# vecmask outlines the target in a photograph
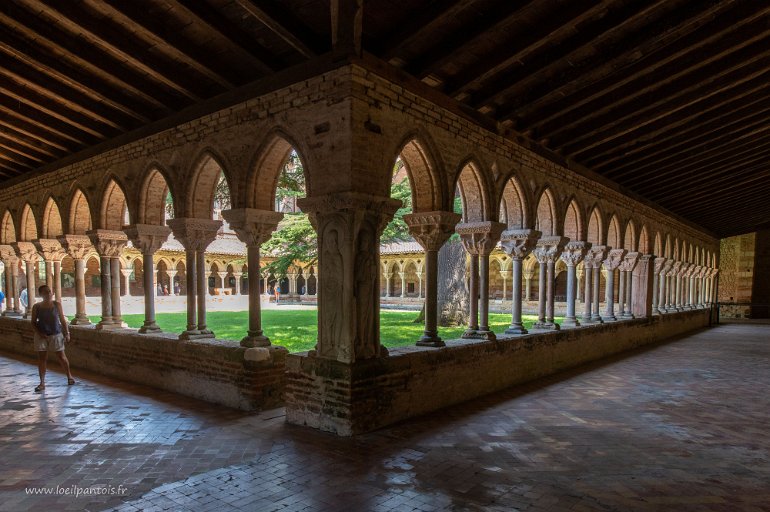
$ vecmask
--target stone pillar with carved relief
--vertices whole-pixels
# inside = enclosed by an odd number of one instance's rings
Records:
[[[637,252],[630,252],[626,254],[619,267],[621,274],[619,274],[625,278],[624,296],[619,298],[622,300],[624,307],[622,315],[622,318],[627,319],[631,319],[635,318],[633,311],[633,273],[639,260],[641,254]]]
[[[652,310],[653,314],[660,314],[660,295],[662,292],[661,288],[662,284],[661,275],[666,259],[661,257],[654,258],[654,270],[653,289]]]
[[[563,325],[568,326],[579,326],[580,324],[576,316],[575,307],[577,295],[577,286],[576,267],[584,258],[592,244],[584,241],[569,241],[565,246],[559,258],[567,265],[567,310]]]
[[[444,346],[444,342],[438,335],[437,329],[438,323],[438,252],[454,231],[461,216],[452,212],[438,211],[407,214],[403,218],[409,229],[410,233],[421,246],[425,252],[425,304],[425,324],[423,336],[417,341],[417,345],[436,347]]]
[[[632,285],[631,283],[632,296],[630,300],[632,314],[637,318],[651,318],[653,314],[653,294],[657,284],[654,274],[655,256],[650,254],[640,254],[631,273]]]
[[[470,288],[470,294],[471,316],[469,329],[463,334],[463,338],[473,338],[491,340],[497,339],[490,329],[488,312],[489,302],[489,257],[506,225],[489,221],[458,224],[455,229],[460,236],[464,247],[471,259]],[[473,314],[478,311],[478,323],[477,325]],[[474,263],[478,262],[478,268]]]
[[[512,295],[512,317],[511,324],[505,333],[519,335],[529,333],[522,322],[522,290],[523,260],[531,253],[542,233],[538,231],[526,229],[518,229],[516,230],[506,230],[501,233],[501,244],[504,250],[511,258],[512,283],[511,287]]]
[[[318,236],[319,287],[318,292],[318,341],[314,355],[347,363],[384,356],[388,352],[379,342],[379,301],[380,283],[379,239],[382,231],[402,203],[397,200],[356,192],[343,192],[329,195],[298,199],[297,203],[302,210],[308,214]]]
[[[121,280],[120,257],[128,241],[126,234],[120,231],[97,229],[86,232],[86,233],[100,258],[101,272],[102,320],[97,324],[96,329],[113,329],[126,327],[122,320],[120,304],[121,300],[120,290]]]
[[[606,306],[605,313],[602,317],[603,321],[617,321],[614,310],[614,277],[615,271],[623,261],[627,252],[625,249],[613,249],[608,251],[607,257],[602,264],[607,269],[606,292]]]
[[[135,224],[124,230],[133,245],[142,253],[143,269],[149,270],[154,268],[154,254],[168,238],[172,230],[166,226],[139,224]],[[149,333],[160,332],[160,327],[156,324],[155,311],[155,297],[152,271],[144,271],[143,276],[145,311],[145,317],[143,325],[139,328],[139,333]],[[173,279],[169,289],[173,290]]]
[[[0,245],[0,259],[2,259],[4,265],[5,289],[6,296],[5,303],[6,307],[1,316],[7,316],[14,317],[19,316],[18,280],[18,274],[19,260],[14,249],[11,245]]]
[[[272,211],[253,209],[244,209],[226,210],[221,213],[239,238],[247,247],[247,264],[250,272],[254,269],[255,273],[260,267],[260,246],[269,239],[283,217],[282,213]],[[269,338],[264,335],[261,322],[261,310],[259,286],[249,286],[249,326],[247,334],[241,341],[241,346],[248,347],[266,347],[271,345]]]

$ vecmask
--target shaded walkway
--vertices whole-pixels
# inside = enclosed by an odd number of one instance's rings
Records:
[[[0,470],[0,510],[99,510],[120,505],[122,510],[482,510],[579,511],[583,510],[770,511],[770,325],[728,324],[626,357],[497,394],[355,439],[342,439],[283,423],[282,409],[253,415],[95,376],[82,376],[79,385],[69,388],[60,374],[50,375],[45,395],[33,394],[37,370],[28,363],[0,356],[0,442],[3,463]],[[112,486],[116,493],[126,488],[126,496],[27,496],[26,486],[73,487]]]

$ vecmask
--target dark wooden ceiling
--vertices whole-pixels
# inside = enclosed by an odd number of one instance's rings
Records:
[[[365,0],[363,24],[363,49],[403,70],[441,92],[503,124],[519,134],[724,237],[770,225],[770,3],[756,0],[717,1],[695,0]],[[329,0],[7,0],[0,2],[0,184],[214,96],[309,61],[331,50]]]

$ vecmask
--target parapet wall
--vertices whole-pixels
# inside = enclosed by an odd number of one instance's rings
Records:
[[[389,357],[350,365],[300,354],[290,354],[287,359],[287,381],[285,393],[288,422],[346,435],[351,435],[371,431],[404,419],[427,413],[521,383],[658,341],[709,325],[710,310],[702,309],[640,319],[616,322],[547,333],[540,333],[489,342],[469,340],[448,341],[447,347],[439,350],[408,347],[391,350]]]
[[[272,408],[281,405],[284,382],[286,349],[279,347],[246,349],[231,342],[215,340],[181,341],[175,334],[141,335],[132,330],[98,331],[92,326],[70,326],[72,341],[66,345],[66,352],[73,369],[85,369],[96,373],[169,391],[243,410],[259,410]],[[16,318],[0,318],[0,349],[5,352],[11,352],[24,356],[34,357],[32,327],[30,321]],[[55,356],[50,353],[50,360],[54,362]]]

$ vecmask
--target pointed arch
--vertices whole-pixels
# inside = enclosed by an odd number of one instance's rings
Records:
[[[459,191],[462,203],[462,213],[464,222],[476,222],[489,220],[487,190],[483,176],[479,165],[472,160],[463,165],[457,177],[456,187]]]
[[[668,259],[672,259],[673,257],[673,251],[671,235],[670,234],[666,234],[665,243],[664,253],[664,257]]]
[[[121,230],[124,224],[130,223],[130,212],[128,219],[125,219],[127,210],[127,206],[126,197],[123,189],[113,177],[108,182],[102,195],[101,216],[101,220],[100,224],[103,229],[114,230]]]
[[[629,220],[626,225],[623,241],[623,248],[630,252],[634,252],[637,250],[636,229],[635,225],[633,220]]]
[[[601,212],[598,206],[595,206],[592,210],[591,214],[589,218],[587,236],[587,241],[595,245],[603,245],[603,239],[604,227]]]
[[[404,163],[412,189],[413,212],[422,212],[446,209],[450,206],[444,201],[443,184],[436,160],[429,149],[430,145],[422,135],[408,134],[399,145],[394,160],[399,157]]]
[[[673,254],[672,256],[674,260],[681,261],[680,243],[678,237],[674,239],[673,250]]]
[[[655,233],[654,246],[654,253],[656,257],[664,257],[663,240],[659,231]]]
[[[582,217],[582,210],[576,200],[572,199],[567,206],[564,219],[563,235],[573,241],[582,241],[585,239],[584,226],[584,221]]]
[[[508,229],[526,229],[529,225],[528,204],[523,188],[518,180],[515,176],[511,176],[506,182],[501,195],[500,202],[500,222],[506,223]]]
[[[13,217],[10,211],[6,210],[3,216],[1,225],[0,226],[0,243],[5,244],[13,243],[17,241],[15,225]]]
[[[302,166],[305,181],[306,195],[311,191],[311,181],[306,159],[303,151],[299,148],[294,139],[282,131],[275,130],[268,135],[258,151],[248,180],[246,203],[247,207],[265,210],[274,210],[276,205],[276,193],[280,176],[290,156],[292,151],[296,151]]]
[[[174,196],[170,189],[170,185],[165,173],[157,165],[150,168],[142,185],[139,202],[139,208],[137,216],[139,223],[158,225],[165,225],[166,216],[166,198],[170,193],[173,201]]]
[[[62,220],[59,207],[55,200],[51,197],[49,197],[44,210],[42,221],[42,237],[47,239],[56,238],[56,237],[64,234]]]
[[[638,238],[637,249],[640,253],[645,254],[652,254],[652,247],[650,244],[650,238],[647,226],[643,224]]]
[[[541,232],[543,236],[549,236],[556,235],[557,225],[556,219],[557,217],[556,201],[552,192],[549,188],[545,188],[541,194],[537,204],[536,223],[536,229]]]
[[[20,228],[20,241],[31,241],[38,238],[38,232],[36,220],[32,208],[27,202],[22,209]]]
[[[606,237],[607,243],[605,244],[613,249],[621,249],[621,235],[619,221],[617,215],[613,215],[608,226],[607,239]]]
[[[229,173],[221,163],[222,159],[218,157],[210,150],[205,150],[195,162],[189,183],[190,187],[185,197],[185,209],[187,217],[206,219],[212,219],[214,212],[214,202],[217,184],[222,174],[229,189],[232,190],[232,182],[228,175]]]
[[[69,231],[71,234],[82,235],[87,231],[92,229],[91,209],[87,198],[81,189],[76,189],[73,195],[70,203],[69,226]]]

